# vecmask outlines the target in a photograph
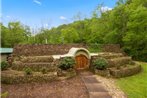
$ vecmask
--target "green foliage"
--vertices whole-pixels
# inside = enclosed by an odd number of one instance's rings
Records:
[[[2,43],[2,47],[12,47],[16,44],[23,43],[25,43],[29,41],[29,38],[31,33],[30,32],[30,28],[27,26],[22,25],[20,22],[9,22],[8,25],[8,27],[5,27],[2,23],[1,25],[2,29],[1,36]]]
[[[48,72],[46,67],[43,67],[41,70],[42,74],[46,74]]]
[[[6,61],[2,61],[1,64],[1,70],[6,70],[9,66],[9,65]]]
[[[72,68],[73,68],[74,64],[75,64],[75,60],[74,59],[70,57],[66,57],[66,58],[61,59],[59,66],[60,69],[65,70]]]
[[[39,43],[43,44],[48,43],[54,44],[69,43],[84,43],[89,44],[93,43],[100,44],[120,44],[120,45],[129,55],[133,57],[133,59],[138,60],[147,61],[147,9],[147,5],[146,0],[118,0],[117,5],[112,10],[103,12],[101,9],[102,5],[97,6],[97,7],[93,12],[92,17],[88,19],[80,20],[83,18],[79,12],[74,18],[75,20],[73,23],[61,25],[55,28],[49,29],[42,28],[39,30],[34,30],[38,32],[35,36],[31,36],[30,29],[28,26],[24,26],[19,22],[9,22],[8,27],[4,26],[1,22],[1,28],[2,30],[1,35],[1,39],[2,47],[13,47],[15,43],[16,44],[31,43]],[[94,51],[98,49],[92,48],[90,48],[90,51]]]
[[[31,75],[32,73],[32,72],[31,68],[27,67],[25,68],[24,69],[26,75]]]
[[[91,64],[95,67],[94,68],[101,70],[107,69],[106,68],[108,65],[108,63],[106,59],[102,58],[99,58],[97,59],[92,62],[94,64]]]
[[[74,28],[66,28],[68,29],[63,29],[61,30],[61,34],[60,38],[62,43],[75,43],[77,39],[78,41],[79,37],[79,36],[77,32]]]

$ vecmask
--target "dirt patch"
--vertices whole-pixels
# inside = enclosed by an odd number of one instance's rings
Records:
[[[2,86],[1,89],[2,87],[2,92],[8,91],[9,95],[8,98],[87,98],[89,97],[88,94],[87,90],[83,82],[79,76],[76,76],[76,77],[61,81],[57,81],[49,83],[36,83],[22,84],[8,85],[4,84],[0,85]]]

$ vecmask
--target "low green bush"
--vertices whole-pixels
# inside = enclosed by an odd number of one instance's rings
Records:
[[[101,70],[107,69],[106,68],[108,65],[108,61],[106,59],[102,58],[99,58],[95,60],[94,59],[93,64],[94,68]]]
[[[32,74],[32,70],[28,67],[24,68],[24,70],[26,75],[31,75]]]
[[[1,70],[6,70],[9,66],[9,65],[6,61],[2,61],[1,64]]]
[[[45,67],[44,66],[41,70],[42,74],[46,74],[47,72],[47,68]]]
[[[73,58],[68,57],[61,59],[61,60],[59,64],[59,68],[63,70],[67,70],[68,69],[73,68],[74,64],[75,64],[75,60]]]

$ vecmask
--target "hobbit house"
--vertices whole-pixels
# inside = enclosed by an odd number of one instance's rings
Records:
[[[141,66],[134,62],[131,57],[128,56],[121,50],[119,45],[103,45],[102,50],[102,52],[92,53],[89,52],[89,50],[88,45],[82,44],[61,44],[57,45],[53,44],[38,45],[34,44],[35,45],[16,45],[13,50],[12,59],[13,57],[12,68],[14,70],[18,70],[20,71],[27,67],[31,68],[34,71],[41,71],[39,70],[43,67],[45,68],[50,72],[56,72],[58,68],[58,64],[59,64],[61,58],[70,57],[74,59],[76,63],[74,66],[74,69],[77,70],[89,69],[93,67],[92,63],[95,59],[102,58],[106,59],[108,63],[107,70],[108,70],[110,75],[117,78],[122,77],[129,76],[137,73],[141,70]]]

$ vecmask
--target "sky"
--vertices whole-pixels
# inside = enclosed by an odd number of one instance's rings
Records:
[[[77,15],[79,12],[82,17],[90,18],[92,14],[92,11],[100,4],[102,4],[102,10],[110,10],[114,8],[116,4],[117,0],[1,0],[1,11],[0,15],[2,23],[5,25],[6,25],[11,21],[19,21],[24,24],[29,26],[32,28],[38,28],[43,27],[47,28],[56,27],[62,24],[65,24],[73,22],[74,18],[73,17]]]

